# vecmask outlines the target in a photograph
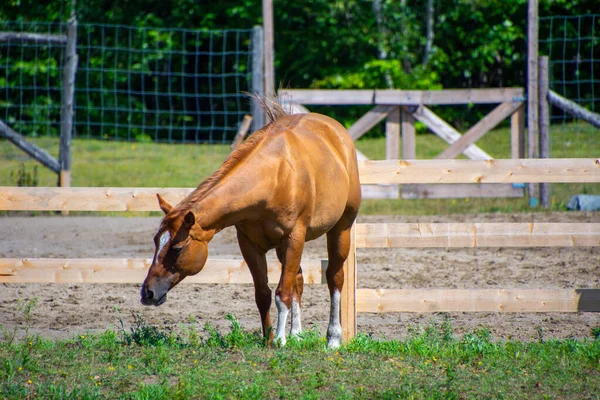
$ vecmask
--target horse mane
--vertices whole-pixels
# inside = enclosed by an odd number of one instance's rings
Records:
[[[248,138],[229,154],[221,166],[212,174],[198,185],[196,189],[187,195],[183,200],[164,216],[162,224],[169,224],[175,220],[183,216],[199,201],[240,162],[245,159],[270,131],[270,129],[276,121],[288,115],[283,106],[275,99],[263,100],[258,94],[250,94],[250,96],[257,100],[265,113],[269,121],[264,127],[257,131],[252,133]],[[266,102],[271,103],[270,107]]]

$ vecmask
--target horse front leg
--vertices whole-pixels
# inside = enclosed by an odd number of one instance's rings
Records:
[[[343,265],[349,255],[350,245],[350,228],[341,231],[333,230],[327,233],[328,263],[326,273],[326,277],[331,299],[329,326],[327,332],[327,347],[330,349],[335,349],[340,347],[342,339],[342,329],[340,320],[341,310],[341,292],[344,282],[344,276]]]
[[[266,253],[263,251],[242,232],[237,230],[238,243],[243,256],[250,270],[254,282],[255,292],[255,300],[260,314],[263,334],[269,347],[272,345],[273,337],[272,326],[270,316],[271,297],[272,292],[268,285],[268,271],[266,257]]]
[[[300,263],[304,245],[305,233],[305,229],[296,228],[282,243],[277,253],[281,252],[282,271],[275,298],[278,311],[278,321],[275,342],[284,347],[286,340],[285,328],[286,328],[288,314],[292,311],[292,334],[299,333],[301,328],[300,321],[300,300],[303,288],[303,280],[300,270]],[[297,285],[301,278],[301,286]]]

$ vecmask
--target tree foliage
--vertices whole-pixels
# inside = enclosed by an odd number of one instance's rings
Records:
[[[381,0],[381,20],[376,19],[371,0],[274,0],[274,9],[276,81],[280,86],[296,88],[388,88],[390,78],[393,87],[403,89],[502,87],[524,86],[526,78],[527,0],[434,0],[434,38],[431,53],[425,58],[426,2],[414,0]],[[127,0],[90,0],[76,2],[76,13],[80,22],[163,28],[210,29],[249,29],[262,23],[261,0]],[[71,0],[9,0],[0,4],[0,21],[40,21],[64,23],[70,14]],[[570,15],[598,12],[597,0],[540,0],[540,16],[565,14]],[[458,123],[477,118],[478,111],[450,116]],[[378,58],[381,49],[385,49],[386,59]],[[29,64],[22,69],[33,68]]]

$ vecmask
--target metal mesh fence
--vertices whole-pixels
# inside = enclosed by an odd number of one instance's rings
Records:
[[[540,54],[547,54],[549,58],[549,81],[550,89],[563,96],[594,112],[600,112],[600,14],[594,15],[540,17]],[[600,130],[585,122],[576,120],[571,115],[553,106],[551,112],[551,157],[564,157],[568,154],[571,156],[590,157],[598,156],[600,149]]]
[[[64,50],[64,44],[53,42],[37,42],[11,38],[0,42],[0,114],[0,118],[19,133],[32,137],[45,136],[60,136],[60,120],[62,73]],[[58,24],[42,23],[10,22],[0,22],[0,31],[21,33],[25,32],[37,34],[52,35],[58,35],[63,31]]]
[[[77,53],[79,58],[75,88],[75,106],[74,137],[124,140],[190,143],[225,143],[232,140],[244,115],[250,113],[250,102],[243,92],[251,91],[252,63],[252,30],[226,30],[222,31],[167,29],[110,25],[80,24],[78,28]],[[0,67],[4,73],[0,78],[2,117],[15,131],[27,136],[60,136],[61,76],[65,45],[12,39],[0,41]],[[0,22],[0,31],[59,34],[65,31],[65,26],[46,23]]]

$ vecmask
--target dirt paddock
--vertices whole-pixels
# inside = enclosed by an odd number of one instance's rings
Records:
[[[246,330],[258,330],[260,326],[252,285],[181,284],[170,292],[168,301],[160,307],[144,308],[139,301],[140,284],[0,284],[0,324],[5,332],[22,332],[29,326],[29,332],[49,338],[69,338],[76,335],[120,326],[116,306],[126,326],[133,322],[132,312],[139,312],[147,322],[177,329],[184,328],[192,316],[200,328],[207,322],[224,329],[230,324],[223,317],[232,312]],[[588,248],[376,249],[360,249],[358,254],[359,288],[600,288],[600,247]],[[159,218],[87,217],[74,216],[37,217],[0,216],[0,258],[23,258],[47,257],[68,258],[151,258],[153,250],[152,238],[158,226]],[[600,313],[449,313],[454,330],[457,335],[481,327],[488,327],[495,337],[528,340],[537,339],[540,328],[545,338],[590,337],[590,329],[600,325]],[[496,214],[426,217],[372,216],[359,218],[362,222],[600,222],[600,213],[573,213]],[[438,314],[402,313],[374,314],[360,313],[358,317],[358,331],[380,338],[403,338],[410,329],[441,321],[443,316]],[[326,330],[329,302],[326,285],[306,285],[303,300],[303,325],[305,329],[316,326],[323,335]],[[241,258],[233,229],[227,229],[216,236],[209,248],[211,257],[226,258]],[[325,240],[320,239],[306,245],[304,259],[326,259]],[[22,303],[38,298],[29,322],[25,321]],[[273,304],[272,315],[275,323],[276,313]]]

